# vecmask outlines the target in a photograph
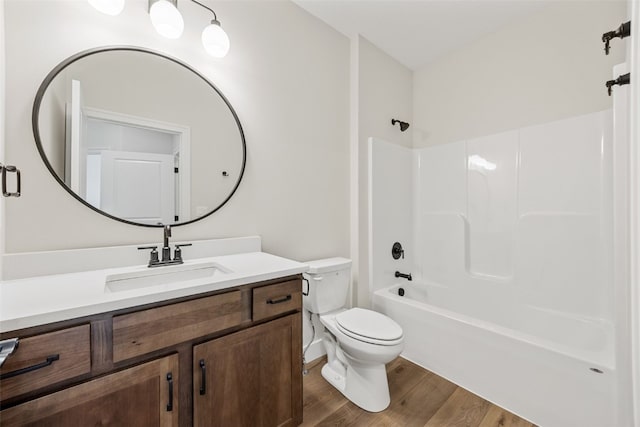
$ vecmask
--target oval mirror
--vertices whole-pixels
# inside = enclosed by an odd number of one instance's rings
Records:
[[[234,110],[222,93],[202,75],[181,61],[147,49],[132,47],[107,47],[85,51],[68,58],[51,71],[40,86],[34,103],[32,119],[36,144],[44,162],[57,181],[77,199],[89,207],[113,219],[142,226],[183,225],[205,217],[219,209],[231,198],[243,176],[246,160],[246,147],[242,127]]]

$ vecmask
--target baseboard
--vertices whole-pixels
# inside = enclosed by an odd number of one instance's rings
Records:
[[[324,346],[321,338],[317,338],[311,344],[306,352],[304,357],[307,364],[325,355],[326,354]]]

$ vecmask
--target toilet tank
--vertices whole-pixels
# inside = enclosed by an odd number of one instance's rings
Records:
[[[305,263],[310,266],[308,272],[303,274],[304,279],[303,282],[303,305],[305,309],[311,312],[320,314],[332,311],[346,306],[351,276],[351,259],[337,257],[307,262]],[[308,285],[308,295],[304,295],[307,291]]]

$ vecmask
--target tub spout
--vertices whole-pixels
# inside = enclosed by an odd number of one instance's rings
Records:
[[[401,273],[398,271],[395,272],[395,277],[398,278],[404,278],[408,280],[408,281],[412,281],[412,276],[409,272],[409,274],[405,274]]]

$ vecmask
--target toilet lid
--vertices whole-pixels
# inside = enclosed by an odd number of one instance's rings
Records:
[[[403,332],[401,327],[394,321],[390,318],[380,313],[370,310],[359,308],[353,308],[340,313],[335,317],[336,323],[339,329],[346,334],[358,339],[381,344],[391,345],[403,337]]]

